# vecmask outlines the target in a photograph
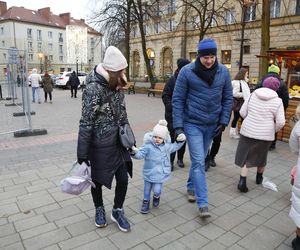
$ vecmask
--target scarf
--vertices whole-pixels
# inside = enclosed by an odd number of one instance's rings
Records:
[[[200,57],[198,56],[195,62],[195,67],[193,70],[194,73],[200,78],[206,82],[210,85],[213,83],[215,75],[217,71],[218,67],[218,63],[217,58],[216,58],[215,62],[211,68],[206,68],[200,61]]]

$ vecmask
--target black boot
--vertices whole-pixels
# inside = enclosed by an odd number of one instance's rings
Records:
[[[210,166],[212,167],[216,167],[215,157],[210,156],[209,163]]]
[[[263,180],[263,173],[258,173],[257,171],[256,178],[256,184],[261,184]]]
[[[295,237],[297,238],[294,238],[292,242],[292,246],[293,250],[300,250],[300,237],[298,236]]]
[[[246,183],[246,175],[245,177],[241,176],[240,175],[240,180],[237,187],[242,193],[244,193],[248,192],[248,189]]]

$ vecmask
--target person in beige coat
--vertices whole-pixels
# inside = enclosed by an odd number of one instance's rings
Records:
[[[292,246],[294,250],[299,250],[300,248],[300,173],[300,160],[300,154],[299,150],[300,146],[300,121],[298,121],[295,125],[290,135],[289,142],[289,144],[291,151],[298,154],[298,158],[296,168],[296,173],[297,173],[294,180],[294,184],[292,190],[292,197],[291,201],[292,201],[290,212],[289,214],[291,218],[296,225],[297,226],[296,233],[296,238],[294,238],[292,242]],[[299,120],[300,120],[300,106],[299,104],[296,110],[296,115]]]
[[[281,100],[278,96],[276,92],[280,85],[280,81],[274,77],[267,77],[263,83],[263,87],[254,91],[244,103],[240,110],[240,115],[244,120],[241,127],[240,138],[235,157],[235,164],[241,167],[240,180],[238,184],[238,189],[242,192],[248,192],[248,188],[246,184],[246,177],[248,172],[248,168],[253,167],[257,167],[256,184],[261,184],[263,180],[263,174],[267,161],[268,150],[274,138],[274,134],[284,126],[285,122],[284,108]]]

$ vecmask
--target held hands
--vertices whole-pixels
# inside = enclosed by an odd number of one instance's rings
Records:
[[[132,146],[130,151],[132,152],[129,152],[133,155],[137,153],[139,149],[134,146]]]
[[[181,142],[186,140],[186,136],[185,136],[183,128],[175,128],[175,137],[177,142]]]
[[[225,130],[226,126],[227,125],[221,124],[219,124],[216,128],[214,132],[213,138],[214,136],[214,138],[217,137],[221,136],[222,132]]]

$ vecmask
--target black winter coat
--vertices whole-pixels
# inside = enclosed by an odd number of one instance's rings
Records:
[[[162,99],[165,106],[165,118],[168,123],[168,129],[171,130],[173,129],[172,109],[172,99],[173,93],[175,86],[176,81],[178,74],[178,73],[176,70],[173,75],[171,77],[167,82],[164,88],[162,95]]]
[[[285,111],[288,107],[289,101],[289,96],[288,89],[286,85],[281,79],[279,75],[275,73],[269,73],[263,77],[260,82],[256,85],[255,89],[262,87],[262,84],[263,82],[266,78],[271,76],[277,78],[280,82],[280,86],[276,92],[277,92],[279,98],[281,98],[283,103],[284,109]]]
[[[108,83],[104,77],[93,70],[89,75],[85,91],[83,92],[82,103],[82,116],[80,120],[77,150],[77,157],[83,159],[88,159],[91,164],[91,176],[93,180],[95,180],[110,189],[114,175],[119,167],[126,167],[129,174],[132,178],[132,161],[129,152],[121,144],[119,140],[117,121],[113,115],[111,107],[113,108],[121,124],[128,123],[124,99],[124,93],[119,90],[110,90],[108,87]]]
[[[72,72],[69,78],[68,83],[69,83],[71,87],[76,87],[80,85],[80,81],[77,75],[73,73]]]

